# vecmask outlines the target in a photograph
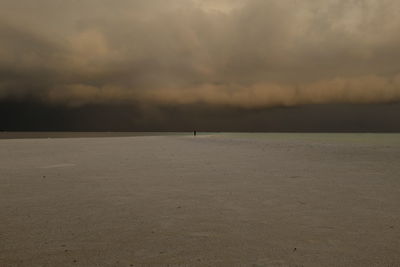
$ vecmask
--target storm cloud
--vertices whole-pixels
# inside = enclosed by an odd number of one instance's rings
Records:
[[[248,109],[313,104],[351,103],[383,103],[400,101],[400,2],[395,0],[286,0],[238,0],[234,1],[212,0],[117,0],[67,0],[0,0],[0,99],[30,99],[69,106],[80,106],[90,104],[140,103],[144,105],[199,105],[228,106]]]

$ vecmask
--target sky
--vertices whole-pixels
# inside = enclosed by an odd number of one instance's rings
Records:
[[[196,128],[196,121],[203,129],[224,130],[325,130],[350,130],[393,131],[400,129],[393,120],[399,116],[400,88],[400,1],[394,0],[134,0],[0,0],[0,103],[2,110],[0,129],[24,129],[28,130],[55,129],[103,129],[150,130]],[[40,118],[42,113],[59,114],[54,119]],[[84,124],[77,112],[87,116]],[[296,112],[295,121],[286,118],[292,114]],[[288,115],[277,115],[276,109]],[[99,120],[103,122],[103,127],[96,126]],[[63,124],[62,118],[68,118],[68,123]],[[343,116],[354,118],[347,121]]]

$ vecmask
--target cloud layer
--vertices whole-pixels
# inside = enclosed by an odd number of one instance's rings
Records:
[[[46,102],[76,106],[97,103],[130,103],[181,105],[205,103],[211,105],[222,105],[252,108],[332,103],[375,103],[400,101],[400,2],[393,0],[290,0],[286,1],[272,0],[150,0],[85,0],[81,1],[41,0],[2,0],[0,14],[0,98],[19,98],[32,97]]]

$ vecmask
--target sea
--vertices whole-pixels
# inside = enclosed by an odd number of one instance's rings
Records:
[[[312,142],[361,144],[382,145],[400,145],[400,133],[295,133],[251,132],[197,132],[197,136],[202,137],[206,136],[231,138],[250,139],[266,139],[272,142],[290,141],[297,142]],[[90,138],[113,137],[124,137],[147,136],[193,136],[193,132],[12,132],[4,131],[0,133],[0,139],[26,139],[49,138]]]

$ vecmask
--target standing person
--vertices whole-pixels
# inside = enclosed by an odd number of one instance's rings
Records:
[[[193,135],[196,136],[197,135],[197,131],[195,130],[194,130]]]

